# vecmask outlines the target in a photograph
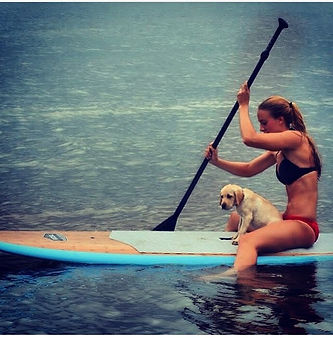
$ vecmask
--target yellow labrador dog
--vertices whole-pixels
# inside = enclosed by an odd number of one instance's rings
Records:
[[[246,233],[250,225],[253,230],[264,226],[274,221],[278,221],[282,219],[280,212],[266,199],[247,188],[242,188],[238,185],[228,184],[221,189],[220,196],[220,205],[222,209],[229,210],[235,206],[238,214],[240,215],[240,221],[238,225],[238,231],[232,239],[232,244],[237,245],[240,235]]]

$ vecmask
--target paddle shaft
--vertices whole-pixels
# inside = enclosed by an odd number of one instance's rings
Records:
[[[174,231],[176,224],[177,219],[185,206],[187,201],[195,187],[207,165],[209,161],[206,157],[204,159],[196,174],[186,192],[175,211],[173,215],[153,229],[159,231]],[[267,46],[265,50],[261,53],[260,58],[257,64],[249,78],[247,82],[248,87],[250,88],[261,68],[268,57],[271,50],[276,41],[283,29],[288,27],[288,23],[281,18],[278,18],[279,25],[270,41]],[[213,148],[216,149],[221,140],[229,126],[239,107],[238,101],[236,101],[221,129],[214,141],[212,145]]]

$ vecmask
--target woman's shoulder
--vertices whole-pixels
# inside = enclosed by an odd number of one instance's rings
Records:
[[[305,134],[299,131],[295,130],[287,130],[280,133],[281,141],[284,146],[279,150],[282,151],[291,150],[295,150],[299,149],[305,145],[306,144],[308,144],[308,140]]]

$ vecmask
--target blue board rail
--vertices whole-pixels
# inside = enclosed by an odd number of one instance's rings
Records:
[[[53,249],[36,247],[10,243],[0,242],[0,250],[10,253],[43,259],[74,263],[87,264],[127,265],[180,265],[205,266],[232,265],[235,259],[235,255],[218,255],[178,254],[127,254],[105,253]],[[306,263],[333,260],[333,253],[315,254],[293,255],[280,254],[274,255],[259,256],[256,264],[261,265],[302,264]]]

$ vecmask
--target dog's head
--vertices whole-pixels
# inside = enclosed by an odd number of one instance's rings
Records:
[[[221,189],[220,196],[220,205],[222,209],[227,210],[231,209],[232,207],[237,206],[241,203],[244,197],[244,194],[242,189],[239,185],[228,184]]]

